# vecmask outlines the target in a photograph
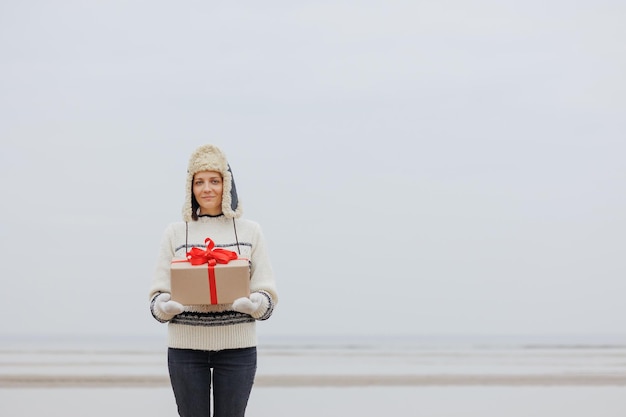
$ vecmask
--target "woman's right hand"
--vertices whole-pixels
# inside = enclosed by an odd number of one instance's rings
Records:
[[[171,297],[169,293],[162,293],[155,299],[155,308],[159,310],[162,313],[168,315],[176,315],[182,313],[184,310],[184,306],[177,302],[170,299]]]

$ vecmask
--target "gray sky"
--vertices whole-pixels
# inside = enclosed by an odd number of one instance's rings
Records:
[[[215,143],[228,154],[247,217],[261,223],[268,242],[281,298],[273,319],[260,325],[261,333],[280,335],[351,334],[508,334],[623,333],[626,326],[626,219],[626,49],[626,4],[622,1],[429,1],[179,2],[153,1],[45,1],[3,2],[0,6],[0,192],[0,272],[3,284],[1,334],[163,334],[166,328],[149,317],[147,295],[161,235],[168,222],[180,220],[188,155],[200,144]]]

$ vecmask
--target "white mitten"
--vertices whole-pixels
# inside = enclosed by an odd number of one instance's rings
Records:
[[[251,315],[258,311],[262,304],[264,296],[256,292],[251,293],[249,298],[244,297],[236,299],[232,304],[232,309],[235,311]]]
[[[177,302],[170,299],[171,298],[170,294],[166,293],[162,293],[155,299],[155,308],[164,314],[169,315],[174,315],[182,313],[184,310],[184,306]]]

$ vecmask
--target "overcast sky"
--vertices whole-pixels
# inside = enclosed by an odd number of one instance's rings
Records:
[[[160,238],[167,224],[181,219],[186,167],[190,153],[202,143],[217,143],[230,159],[246,217],[259,222],[267,238],[281,298],[272,320],[258,325],[266,335],[516,334],[623,333],[626,328],[626,46],[626,2],[614,0],[370,1],[74,1],[1,2],[0,9],[0,255],[2,335],[55,334],[162,335],[166,328],[150,317],[147,297]]]

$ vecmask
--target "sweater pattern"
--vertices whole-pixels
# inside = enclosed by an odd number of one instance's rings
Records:
[[[181,324],[191,326],[223,326],[253,322],[256,320],[250,316],[250,315],[233,311],[224,311],[220,312],[184,312],[175,316],[170,322],[174,324]]]

